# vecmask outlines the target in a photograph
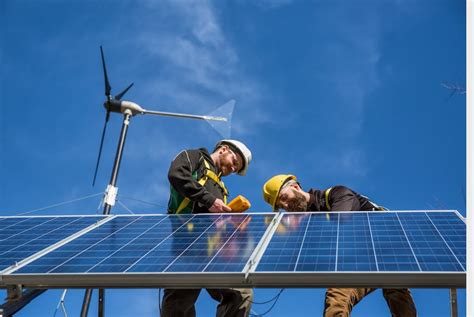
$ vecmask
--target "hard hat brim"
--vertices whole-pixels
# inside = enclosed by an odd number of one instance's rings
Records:
[[[282,188],[283,188],[288,181],[292,180],[296,181],[297,180],[296,176],[289,174],[286,178],[282,183],[279,189],[278,190],[277,194],[275,195],[274,200],[272,204],[273,211],[277,211],[278,210],[275,206]]]

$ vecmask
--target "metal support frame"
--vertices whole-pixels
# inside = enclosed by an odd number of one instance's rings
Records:
[[[105,290],[103,289],[99,289],[98,300],[98,314],[99,316],[103,316],[105,313],[105,302],[104,304],[105,296]]]
[[[116,185],[118,177],[118,174],[121,162],[127,134],[131,118],[133,114],[131,110],[127,109],[124,112],[124,117],[120,137],[115,158],[114,165],[109,185],[109,189],[114,187],[116,195],[117,190]],[[104,317],[105,293],[105,289],[99,289],[98,308],[98,317]],[[104,205],[104,209],[103,214],[106,215],[110,214],[111,206],[107,200]]]
[[[457,289],[455,288],[451,288],[450,291],[450,303],[451,313],[451,317],[458,317],[457,298]]]
[[[133,115],[132,111],[130,109],[126,109],[123,111],[124,115],[121,132],[117,149],[113,168],[111,177],[110,182],[107,188],[106,194],[104,198],[104,206],[103,215],[109,215],[112,207],[114,205],[115,197],[117,193],[117,189],[116,185],[118,177],[119,170],[121,162],[130,120]],[[81,311],[81,317],[87,317],[88,311],[90,304],[92,290],[87,288]],[[98,308],[98,317],[104,317],[105,293],[105,289],[99,289]]]
[[[32,289],[24,290],[19,284],[14,286],[9,286],[7,289],[7,302],[0,306],[0,317],[11,317],[38,296],[47,290],[45,289]]]
[[[86,289],[84,296],[83,304],[82,305],[80,317],[87,317],[87,314],[89,309],[90,301],[92,294],[93,290],[91,289]]]
[[[122,157],[128,129],[130,123],[130,119],[132,116],[132,112],[128,109],[124,111],[124,117],[120,136],[115,158],[114,164],[110,181],[108,188],[116,188],[117,179]],[[104,207],[103,214],[106,215],[110,214],[110,211],[113,205],[107,200],[108,197],[106,196]],[[110,194],[108,189],[107,194],[108,195]]]

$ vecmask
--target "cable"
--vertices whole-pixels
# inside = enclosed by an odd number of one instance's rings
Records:
[[[103,205],[105,196],[105,192],[103,192],[103,197],[100,199],[99,204],[96,210],[96,214],[99,214],[99,211]]]
[[[130,213],[133,215],[136,214],[132,211],[119,200],[117,199],[116,201]]]
[[[274,301],[270,308],[266,311],[264,313],[256,314],[250,314],[248,315],[253,316],[258,317],[263,316],[271,312],[271,311],[274,307],[278,301],[279,298],[284,289],[281,289],[277,296],[276,296]]]
[[[159,311],[159,316],[163,315],[162,314],[161,299],[161,288],[157,289],[159,290],[158,295]]]
[[[158,207],[166,207],[165,205],[153,203],[149,202],[139,199],[134,198],[121,195],[119,195],[120,198],[136,201],[144,203],[150,205]]]
[[[247,301],[249,301],[253,304],[258,304],[256,305],[262,304],[266,304],[271,302],[277,299],[284,290],[284,288],[280,289],[279,293],[272,298],[266,301],[261,302],[257,302],[253,301],[247,299]]]
[[[101,193],[98,193],[82,197],[59,203],[44,207],[28,211],[19,213],[15,216],[18,216],[23,215],[39,211],[45,210],[51,208],[61,206],[70,203],[79,201],[84,200],[88,198],[95,197],[103,194],[103,192],[99,192]]]

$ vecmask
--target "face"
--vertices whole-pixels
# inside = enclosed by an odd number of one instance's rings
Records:
[[[219,157],[219,166],[222,176],[227,176],[233,173],[237,172],[241,169],[243,165],[243,161],[240,155],[231,150],[228,146],[223,146],[219,151],[220,156]]]
[[[276,202],[275,207],[279,209],[283,209],[287,211],[306,211],[308,203],[307,204],[306,198],[303,194],[298,184],[290,184],[290,185],[283,187],[280,192]]]

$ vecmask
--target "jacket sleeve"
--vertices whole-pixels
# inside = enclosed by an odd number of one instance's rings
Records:
[[[329,195],[331,211],[356,211],[360,210],[361,206],[359,200],[357,196],[353,191],[348,188],[344,186],[336,186],[331,189]]]
[[[214,202],[216,198],[214,195],[207,191],[205,187],[200,185],[192,176],[193,172],[199,167],[200,155],[199,150],[184,150],[178,154],[172,162],[168,174],[169,182],[178,193],[190,199],[191,201],[200,203],[207,208],[210,208]]]

